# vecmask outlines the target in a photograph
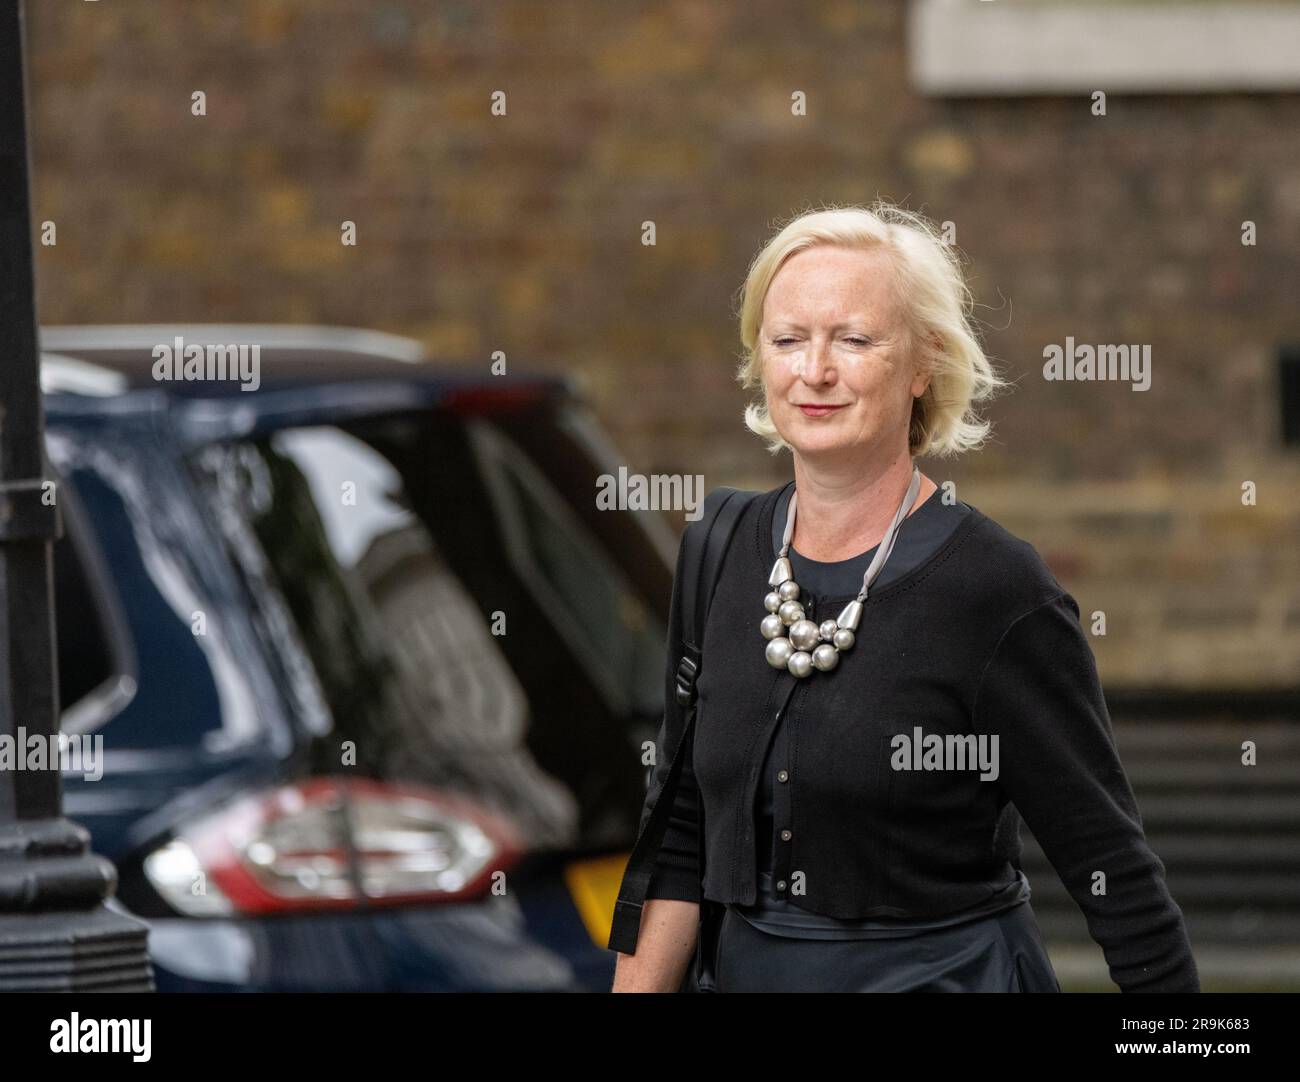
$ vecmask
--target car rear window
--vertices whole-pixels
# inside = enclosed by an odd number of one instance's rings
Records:
[[[202,447],[191,463],[225,545],[247,588],[263,638],[282,674],[282,687],[310,739],[317,770],[344,769],[348,750],[367,774],[466,792],[510,817],[534,848],[596,848],[626,844],[634,835],[644,783],[635,748],[661,715],[666,596],[670,585],[654,546],[627,525],[593,517],[596,463],[580,465],[581,451],[571,443],[557,466],[562,431],[551,431],[550,457],[532,454],[510,433],[554,424],[544,415],[498,419],[427,412],[370,418],[358,423],[284,428],[254,439]]]

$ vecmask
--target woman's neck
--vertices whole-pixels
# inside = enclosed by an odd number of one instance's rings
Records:
[[[854,463],[839,467],[831,467],[795,456],[795,480],[797,495],[795,531],[790,543],[803,557],[821,562],[834,562],[851,558],[879,545],[911,483],[913,462],[905,451],[882,463]],[[920,488],[909,514],[913,513],[937,490],[937,485],[922,474]]]

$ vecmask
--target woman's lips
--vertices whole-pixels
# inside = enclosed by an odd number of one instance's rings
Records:
[[[798,407],[805,416],[812,417],[823,417],[829,415],[844,407],[842,405],[799,405]]]

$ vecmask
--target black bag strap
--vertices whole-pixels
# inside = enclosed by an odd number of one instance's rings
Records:
[[[666,711],[677,710],[682,719],[681,735],[673,752],[663,786],[656,797],[631,854],[617,900],[607,948],[634,955],[639,934],[641,914],[652,873],[673,804],[683,760],[683,750],[688,746],[695,718],[696,685],[702,664],[702,641],[707,614],[726,553],[740,517],[757,492],[720,487],[708,494],[701,519],[694,530],[688,528],[682,540],[686,548],[682,562],[681,623],[683,631],[683,653],[677,666],[675,701],[664,704]],[[701,831],[700,845],[702,873],[703,840]]]

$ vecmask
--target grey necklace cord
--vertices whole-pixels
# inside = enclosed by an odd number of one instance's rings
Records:
[[[862,587],[856,599],[859,603],[866,600],[870,586],[880,572],[892,552],[901,523],[914,505],[919,492],[921,477],[918,467],[914,466],[909,486],[884,536],[879,544],[875,555],[864,575]],[[791,494],[779,557],[787,557],[795,526],[797,490]]]

